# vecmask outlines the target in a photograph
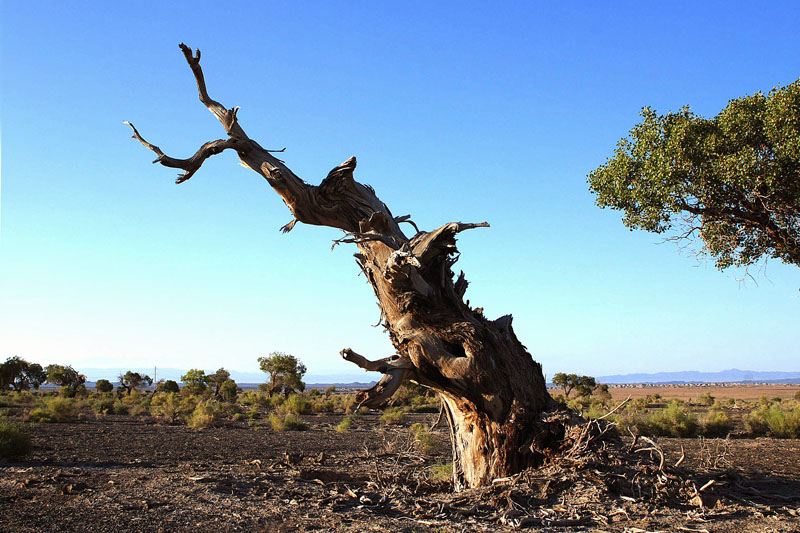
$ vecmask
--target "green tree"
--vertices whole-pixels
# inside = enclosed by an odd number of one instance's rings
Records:
[[[564,391],[565,398],[568,398],[570,393],[577,384],[578,378],[577,374],[568,374],[559,372],[554,375],[552,379],[552,383],[557,386],[561,387]]]
[[[268,390],[270,394],[275,393],[282,393],[286,396],[296,391],[303,391],[305,387],[305,383],[301,380],[307,369],[305,365],[292,355],[281,352],[272,352],[268,357],[259,357],[258,360],[261,370],[269,375]]]
[[[223,368],[219,368],[215,373],[206,376],[206,381],[211,389],[215,397],[218,398],[222,395],[220,391],[222,386],[230,377],[230,372],[229,372]]]
[[[699,237],[702,242],[701,252],[713,257],[719,269],[735,266],[748,266],[763,258],[774,258],[800,267],[800,103],[800,84],[799,80],[787,86],[774,88],[767,96],[761,93],[732,100],[715,118],[707,119],[694,115],[686,106],[678,112],[659,115],[647,106],[641,111],[642,120],[618,144],[613,157],[588,176],[589,189],[596,195],[596,205],[624,211],[623,223],[631,229],[642,229],[657,233],[675,230],[668,239],[677,241]]]
[[[37,363],[30,363],[16,355],[7,359],[4,363],[0,364],[0,390],[6,391],[10,387],[17,392],[27,390],[32,387],[37,390],[41,384],[45,382],[47,376],[41,365]]]
[[[187,391],[193,394],[199,394],[206,390],[208,377],[206,376],[204,370],[198,369],[191,369],[181,377],[181,381],[185,384]]]
[[[64,387],[71,387],[75,388],[84,384],[86,380],[86,376],[78,372],[71,366],[66,366],[54,364],[50,364],[45,367],[46,377],[46,382]]]
[[[105,379],[100,379],[95,382],[95,389],[97,392],[104,393],[113,392],[113,386],[109,380]]]
[[[218,394],[219,398],[226,402],[235,402],[239,391],[239,389],[235,381],[231,379],[227,379],[220,385]]]
[[[596,381],[594,377],[590,376],[577,376],[576,384],[575,386],[577,391],[579,395],[584,397],[591,396],[593,391],[596,386]]]
[[[181,390],[177,382],[173,380],[168,380],[164,381],[162,380],[156,385],[156,392],[177,393]]]
[[[129,396],[134,390],[146,383],[148,385],[152,385],[152,378],[147,375],[143,375],[137,372],[127,371],[123,376],[122,374],[118,377],[120,384],[120,386],[125,389]]]

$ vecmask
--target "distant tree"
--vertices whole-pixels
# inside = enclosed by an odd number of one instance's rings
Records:
[[[239,389],[235,381],[231,379],[226,379],[220,386],[218,392],[218,397],[226,402],[233,402],[236,400],[239,390]]]
[[[800,267],[800,110],[800,84],[799,80],[787,86],[774,88],[768,95],[758,93],[733,100],[713,120],[696,116],[686,106],[678,112],[659,115],[648,107],[641,111],[642,120],[618,144],[613,157],[588,175],[589,188],[596,196],[596,205],[624,211],[623,222],[628,228],[662,233],[676,226],[677,231],[669,240],[683,240],[699,236],[703,243],[702,250],[714,258],[719,269],[735,266],[748,266],[763,258],[774,258]]]
[[[564,390],[564,394],[565,398],[568,398],[570,393],[576,385],[579,377],[575,374],[568,374],[559,372],[554,375],[552,379],[553,384],[559,386]]]
[[[590,376],[577,376],[575,387],[579,395],[584,397],[591,396],[596,386],[596,381],[594,377]]]
[[[157,384],[156,388],[156,392],[171,393],[175,393],[180,392],[180,388],[177,382],[173,380],[165,380],[167,381],[162,380]]]
[[[113,392],[113,386],[109,380],[105,379],[100,379],[95,382],[95,389],[97,392],[104,393]]]
[[[191,369],[181,377],[181,381],[185,384],[185,390],[193,394],[201,394],[207,387],[208,376],[206,376],[204,370],[198,369]]]
[[[50,364],[45,367],[46,377],[46,382],[64,387],[71,387],[75,388],[84,384],[86,380],[86,376],[77,372],[72,366],[66,366],[54,364]]]
[[[215,373],[206,376],[206,381],[212,392],[217,399],[222,395],[220,391],[222,386],[230,377],[230,372],[229,372],[223,368],[219,368]]]
[[[281,352],[272,352],[268,357],[259,357],[258,360],[261,370],[269,375],[268,390],[269,394],[276,393],[282,393],[286,396],[295,391],[303,391],[305,387],[305,383],[301,380],[307,369],[305,365],[292,355]]]
[[[16,392],[27,390],[32,387],[37,390],[41,384],[45,382],[47,376],[41,365],[37,363],[30,363],[16,355],[7,359],[4,363],[0,364],[0,390],[6,390],[10,387]]]
[[[146,383],[148,385],[152,385],[152,378],[147,375],[143,375],[137,372],[128,371],[123,375],[121,374],[118,378],[120,382],[120,386],[125,390],[129,396],[134,390]]]

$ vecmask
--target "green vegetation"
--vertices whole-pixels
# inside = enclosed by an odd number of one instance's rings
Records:
[[[586,397],[591,395],[597,386],[595,378],[591,376],[584,376],[575,374],[557,373],[552,378],[552,384],[561,387],[564,391],[564,396],[567,400],[571,391],[576,390],[581,397]],[[604,390],[607,392],[607,385]]]
[[[401,425],[406,422],[406,417],[404,412],[401,407],[390,407],[385,410],[380,418],[380,421],[388,425]]]
[[[451,482],[453,475],[453,462],[441,464],[435,464],[430,467],[430,473],[429,480],[436,482]]]
[[[299,417],[291,413],[281,416],[272,412],[269,417],[270,423],[274,431],[302,431],[308,429],[308,425],[303,422]]]
[[[749,432],[754,436],[768,436],[778,438],[800,438],[800,406],[789,407],[785,407],[777,403],[773,403],[769,405],[764,405],[752,411],[745,419],[745,424]]]
[[[32,451],[32,442],[31,438],[24,430],[21,424],[5,419],[0,419],[0,459],[11,458],[26,455]]]
[[[129,395],[134,391],[145,384],[150,385],[152,384],[152,378],[147,375],[143,375],[137,372],[128,371],[124,374],[121,374],[118,378],[121,388]]]
[[[17,392],[29,390],[31,388],[38,389],[41,384],[45,382],[47,375],[43,368],[38,363],[30,363],[16,356],[7,359],[4,363],[0,364],[0,391],[7,391],[10,387]]]
[[[732,431],[733,427],[733,423],[729,416],[721,409],[711,409],[703,420],[704,432],[706,436],[715,437],[724,437]]]
[[[180,393],[180,388],[177,382],[173,380],[169,380],[163,381],[162,379],[156,386],[155,393]]]
[[[259,366],[261,370],[269,375],[269,381],[267,384],[267,391],[270,395],[275,393],[287,396],[293,392],[302,392],[305,388],[305,383],[301,380],[307,370],[306,366],[295,357],[295,356],[281,352],[272,352],[268,357],[258,357]]]
[[[628,228],[662,233],[676,227],[676,239],[701,238],[704,253],[713,257],[718,268],[753,265],[762,258],[774,258],[800,267],[800,184],[797,179],[797,169],[800,165],[800,84],[799,80],[787,86],[774,88],[768,95],[758,93],[729,101],[728,106],[711,120],[696,116],[686,106],[678,112],[659,115],[647,106],[641,112],[642,120],[618,144],[612,159],[588,175],[589,188],[596,196],[596,205],[624,211],[623,222]]]
[[[344,419],[336,426],[336,431],[340,433],[344,433],[350,430],[353,425],[358,419],[360,415],[353,413],[346,415]]]
[[[74,400],[65,397],[53,396],[44,399],[41,405],[31,410],[29,417],[31,421],[39,423],[60,423],[69,422],[74,419]]]
[[[101,393],[109,393],[113,391],[113,386],[109,380],[105,379],[100,379],[95,382],[95,388],[96,392]]]
[[[410,426],[409,430],[413,437],[415,448],[422,453],[429,453],[435,448],[435,439],[426,426],[420,423],[415,423]]]

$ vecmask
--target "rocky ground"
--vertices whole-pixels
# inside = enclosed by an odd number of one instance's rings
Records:
[[[201,430],[156,422],[148,417],[107,416],[68,424],[39,424],[31,428],[35,451],[21,460],[0,462],[0,530],[12,532],[68,531],[216,531],[491,531],[529,528],[553,531],[716,531],[725,532],[800,531],[800,442],[796,440],[746,439],[718,440],[660,439],[655,446],[641,441],[635,449],[624,443],[628,456],[604,449],[591,460],[575,460],[500,481],[491,487],[453,494],[448,482],[434,477],[435,465],[449,462],[449,438],[445,429],[434,429],[434,449],[422,453],[407,427],[384,427],[372,413],[345,434],[334,431],[343,415],[308,416],[309,431],[279,433],[263,427],[253,429],[239,422]],[[410,422],[432,423],[437,415],[412,415]],[[623,468],[629,457],[642,458],[637,470]],[[622,466],[605,468],[602,461]]]

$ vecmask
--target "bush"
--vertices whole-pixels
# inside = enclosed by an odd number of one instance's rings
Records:
[[[639,430],[642,435],[653,436],[690,437],[696,435],[699,423],[696,416],[691,413],[682,402],[675,400],[671,400],[665,408],[636,419],[636,424]]]
[[[800,390],[798,390],[794,395],[794,399],[798,401],[800,401]]]
[[[113,409],[114,415],[129,415],[129,409],[128,405],[124,403],[119,399],[114,402]]]
[[[114,405],[114,401],[112,395],[107,393],[98,393],[90,400],[89,405],[94,412],[99,415],[106,415],[113,411]]]
[[[270,400],[268,396],[258,391],[250,390],[244,392],[239,395],[238,401],[242,404],[247,406],[251,406],[258,405],[262,407],[266,407],[270,405]]]
[[[334,394],[336,390],[336,389],[335,385],[331,385],[327,387],[326,387],[324,391],[325,396],[330,396]],[[797,395],[800,396],[800,390]]]
[[[195,408],[186,419],[187,425],[195,429],[202,429],[215,424],[219,417],[220,410],[218,405],[214,402],[210,400],[206,400],[197,404]]]
[[[452,480],[453,474],[453,464],[451,461],[450,463],[440,464],[435,464],[430,467],[430,480],[436,482],[448,482]]]
[[[0,458],[7,458],[16,457],[28,454],[32,449],[32,442],[30,437],[23,429],[20,423],[7,420],[0,420]]]
[[[409,429],[413,436],[415,446],[421,453],[429,453],[435,448],[435,440],[426,426],[420,423],[414,423]]]
[[[157,384],[155,390],[156,393],[180,393],[180,387],[175,380],[166,380]]]
[[[730,433],[733,427],[733,424],[729,416],[723,411],[719,409],[711,409],[708,413],[703,422],[704,432],[707,436],[716,437],[723,437]]]
[[[312,404],[310,400],[303,395],[297,394],[291,394],[282,405],[283,410],[298,415],[312,413]]]
[[[195,401],[190,397],[184,397],[177,393],[173,392],[164,393],[165,392],[155,393],[150,405],[150,414],[161,417],[170,423],[174,423],[184,418],[196,409]]]
[[[380,419],[384,423],[388,425],[402,425],[406,420],[405,414],[402,408],[398,407],[391,407],[386,409]]]
[[[745,424],[749,432],[754,436],[763,436],[765,435],[777,438],[796,438],[800,437],[800,407],[788,408],[781,407],[778,403],[767,406],[763,406],[751,412],[745,419]]]
[[[96,392],[103,393],[108,393],[113,391],[113,386],[109,380],[105,379],[100,379],[95,382],[95,388]]]
[[[357,414],[353,413],[354,414],[348,414],[336,427],[336,431],[342,433],[346,432],[350,430],[352,426],[359,418]]]
[[[696,400],[696,404],[704,406],[711,406],[715,403],[715,399],[709,392],[705,392],[700,394]]]
[[[271,426],[274,431],[302,431],[307,429],[308,427],[299,417],[291,413],[287,414],[283,417],[274,413],[269,416]]]
[[[74,417],[74,413],[73,400],[69,398],[57,397],[45,398],[42,406],[36,408],[31,411],[29,417],[33,422],[48,423],[57,422],[62,423],[71,421]]]
[[[223,401],[232,403],[236,401],[239,389],[235,381],[231,379],[226,379],[220,386],[219,391],[219,395]]]

